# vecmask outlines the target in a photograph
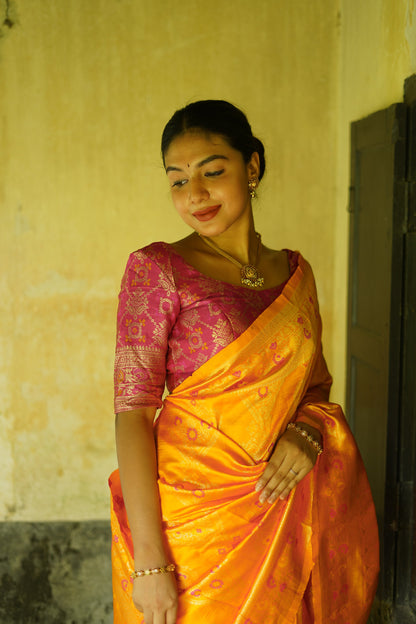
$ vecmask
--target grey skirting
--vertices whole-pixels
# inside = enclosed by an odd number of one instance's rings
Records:
[[[105,521],[88,521],[84,522],[0,522],[0,624],[112,624],[111,562],[110,558],[111,536],[110,523]]]

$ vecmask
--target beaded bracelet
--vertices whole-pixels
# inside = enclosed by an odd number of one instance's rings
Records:
[[[136,570],[130,575],[131,581],[138,577],[146,576],[151,575],[162,573],[166,573],[175,571],[176,565],[171,563],[164,566],[153,568],[146,569],[142,570]]]
[[[307,442],[312,445],[319,455],[323,453],[323,448],[319,442],[311,435],[304,429],[303,429],[294,422],[290,422],[287,426],[287,429],[291,429],[295,431],[305,438]]]

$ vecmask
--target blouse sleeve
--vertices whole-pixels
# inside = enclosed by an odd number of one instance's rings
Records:
[[[116,413],[149,406],[161,407],[166,373],[166,358],[169,335],[180,309],[180,303],[173,279],[169,271],[162,269],[154,257],[143,249],[130,254],[122,281],[117,316],[117,335],[114,378],[115,390],[114,404]]]

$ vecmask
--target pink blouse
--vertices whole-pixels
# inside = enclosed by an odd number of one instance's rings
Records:
[[[210,358],[240,335],[272,302],[281,292],[286,282],[273,288],[258,291],[216,280],[201,273],[190,265],[167,243],[156,242],[130,255],[122,281],[117,319],[118,323],[115,364],[115,413],[147,406],[161,407],[165,382],[170,392]],[[298,253],[288,251],[291,275],[296,268]]]

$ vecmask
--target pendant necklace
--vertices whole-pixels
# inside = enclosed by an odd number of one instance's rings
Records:
[[[244,265],[220,248],[212,241],[208,238],[200,234],[199,235],[202,240],[215,251],[238,267],[240,270],[240,280],[242,285],[252,288],[260,288],[264,283],[264,277],[259,272],[255,265],[257,264],[261,245],[261,238],[260,234],[256,232],[257,242],[257,249],[254,264],[246,264]]]

